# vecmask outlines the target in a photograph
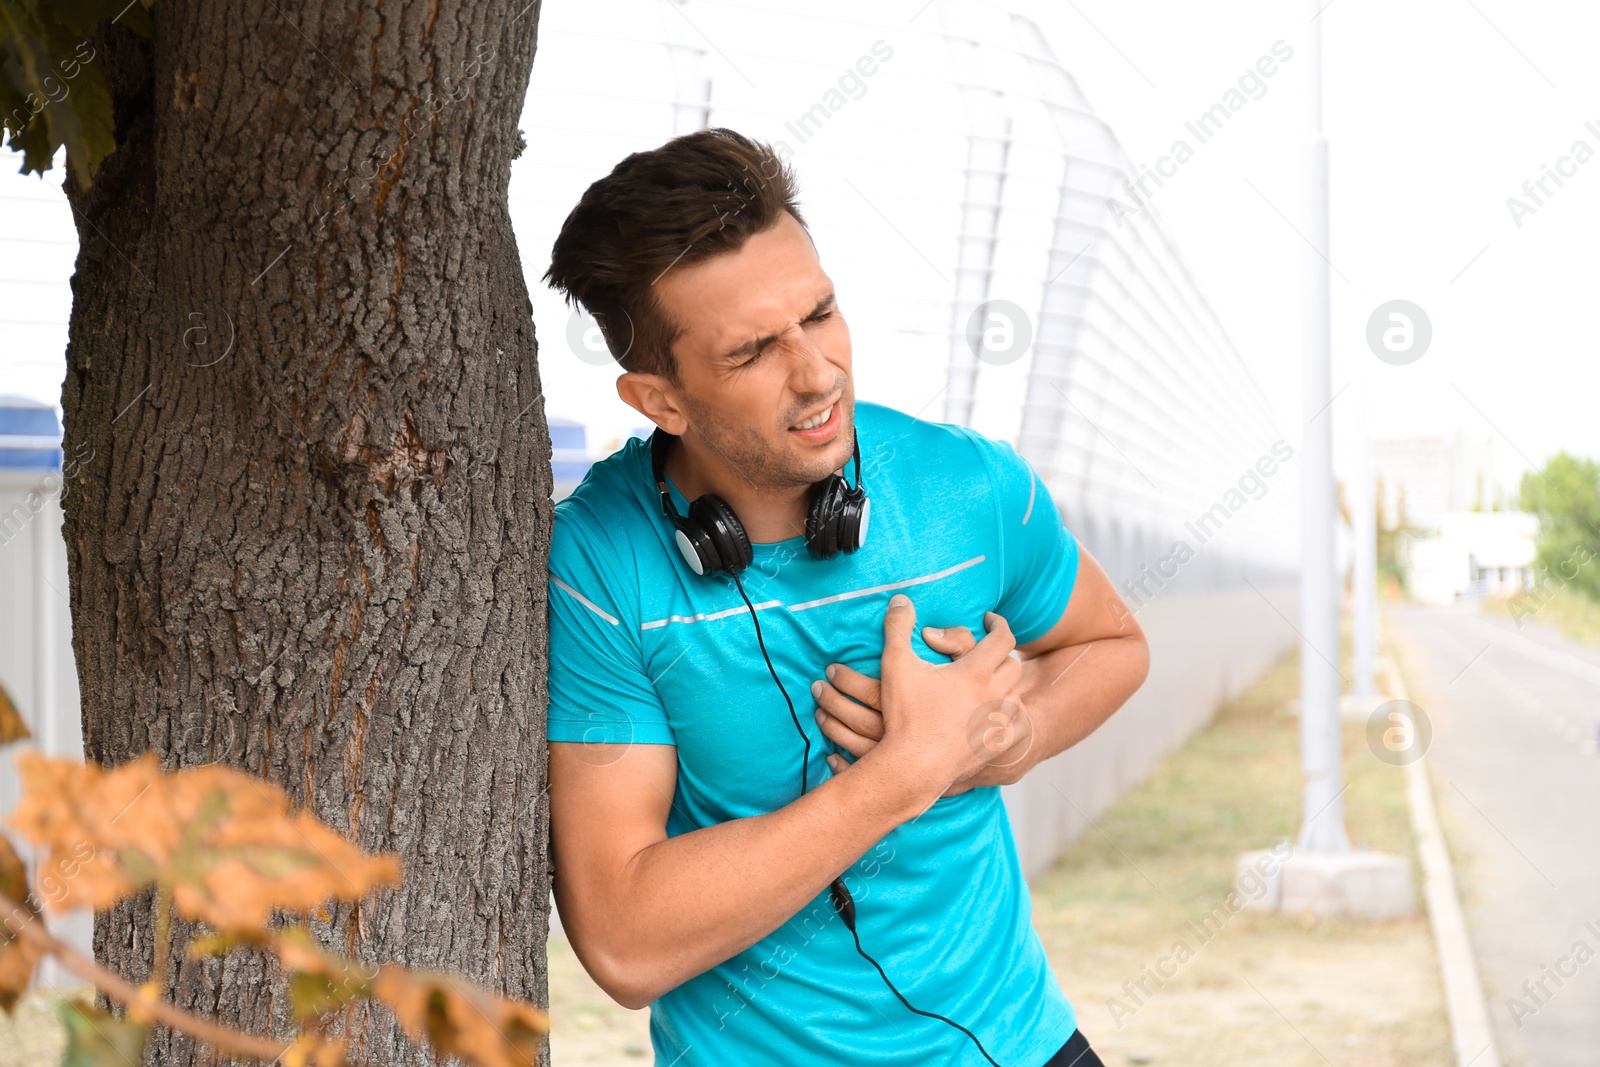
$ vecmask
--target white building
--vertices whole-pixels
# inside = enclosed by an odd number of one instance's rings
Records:
[[[1385,528],[1416,527],[1437,530],[1447,513],[1516,505],[1518,487],[1502,485],[1497,475],[1495,440],[1490,436],[1473,436],[1457,430],[1452,437],[1436,436],[1372,441],[1372,470],[1379,483],[1376,512]]]
[[[1411,591],[1417,599],[1433,603],[1451,603],[1458,598],[1494,595],[1514,595],[1532,585],[1538,526],[1537,516],[1523,512],[1449,512],[1440,517],[1437,536],[1407,539],[1404,553]]]

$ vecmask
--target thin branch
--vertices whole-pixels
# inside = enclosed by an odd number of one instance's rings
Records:
[[[52,936],[41,922],[29,921],[15,930],[14,935],[28,942],[41,952],[57,959],[66,970],[93,984],[113,999],[162,1024],[190,1035],[224,1052],[270,1062],[279,1059],[290,1047],[290,1043],[244,1033],[188,1012],[164,1000],[146,998],[135,986]],[[22,909],[22,905],[0,892],[0,913],[14,914]]]

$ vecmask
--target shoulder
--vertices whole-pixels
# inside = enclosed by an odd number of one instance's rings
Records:
[[[856,416],[864,463],[875,461],[874,465],[881,466],[896,458],[916,457],[921,462],[952,462],[967,468],[980,459],[978,440],[984,440],[967,428],[956,424],[926,420],[878,403],[857,401]]]
[[[857,401],[857,419],[862,445],[864,471],[883,471],[895,466],[903,477],[905,460],[913,460],[917,469],[941,480],[966,483],[970,488],[1002,491],[1020,482],[1025,492],[1033,477],[1030,467],[1009,443],[993,439],[962,425],[921,419],[881,404]]]
[[[609,567],[634,555],[630,547],[651,533],[643,495],[648,486],[647,441],[631,437],[619,450],[593,464],[579,485],[567,496],[555,503],[550,546],[550,570],[559,575],[577,575]]]
[[[622,446],[610,455],[592,464],[579,485],[567,496],[557,502],[554,511],[557,530],[565,526],[575,532],[592,527],[604,528],[627,518],[637,516],[639,495],[648,480],[647,442],[640,438],[629,438]]]

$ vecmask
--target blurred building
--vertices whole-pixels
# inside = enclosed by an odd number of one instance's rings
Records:
[[[587,445],[586,431],[583,424],[574,420],[550,416],[548,426],[552,448],[552,470],[553,482],[552,497],[558,500],[571,493],[582,480],[592,464]]]
[[[1524,512],[1447,512],[1439,518],[1437,533],[1431,535],[1405,539],[1405,563],[1411,595],[1419,600],[1432,603],[1452,603],[1458,598],[1493,596],[1513,596],[1533,586],[1538,516]]]
[[[1372,441],[1372,469],[1377,479],[1376,513],[1379,525],[1386,529],[1408,528],[1438,530],[1447,512],[1504,510],[1517,505],[1517,488],[1501,485],[1496,474],[1496,448],[1493,436],[1474,436],[1458,431],[1451,436],[1432,436]]]

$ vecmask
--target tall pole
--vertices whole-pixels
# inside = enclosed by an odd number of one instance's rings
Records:
[[[1339,673],[1338,588],[1335,572],[1335,486],[1332,467],[1328,170],[1328,150],[1322,127],[1322,63],[1318,0],[1309,0],[1306,7],[1311,16],[1306,62],[1309,80],[1305,174],[1306,236],[1311,246],[1302,256],[1303,387],[1303,562],[1301,582],[1301,740],[1304,781],[1303,820],[1299,843],[1301,851],[1328,853],[1349,851],[1342,804],[1342,738],[1339,708]]]
[[[1354,695],[1369,701],[1374,695],[1373,675],[1376,650],[1376,529],[1373,477],[1370,442],[1370,364],[1362,359],[1357,374],[1357,457],[1352,478],[1350,499],[1353,556],[1352,571],[1352,612],[1354,675],[1351,688]]]

